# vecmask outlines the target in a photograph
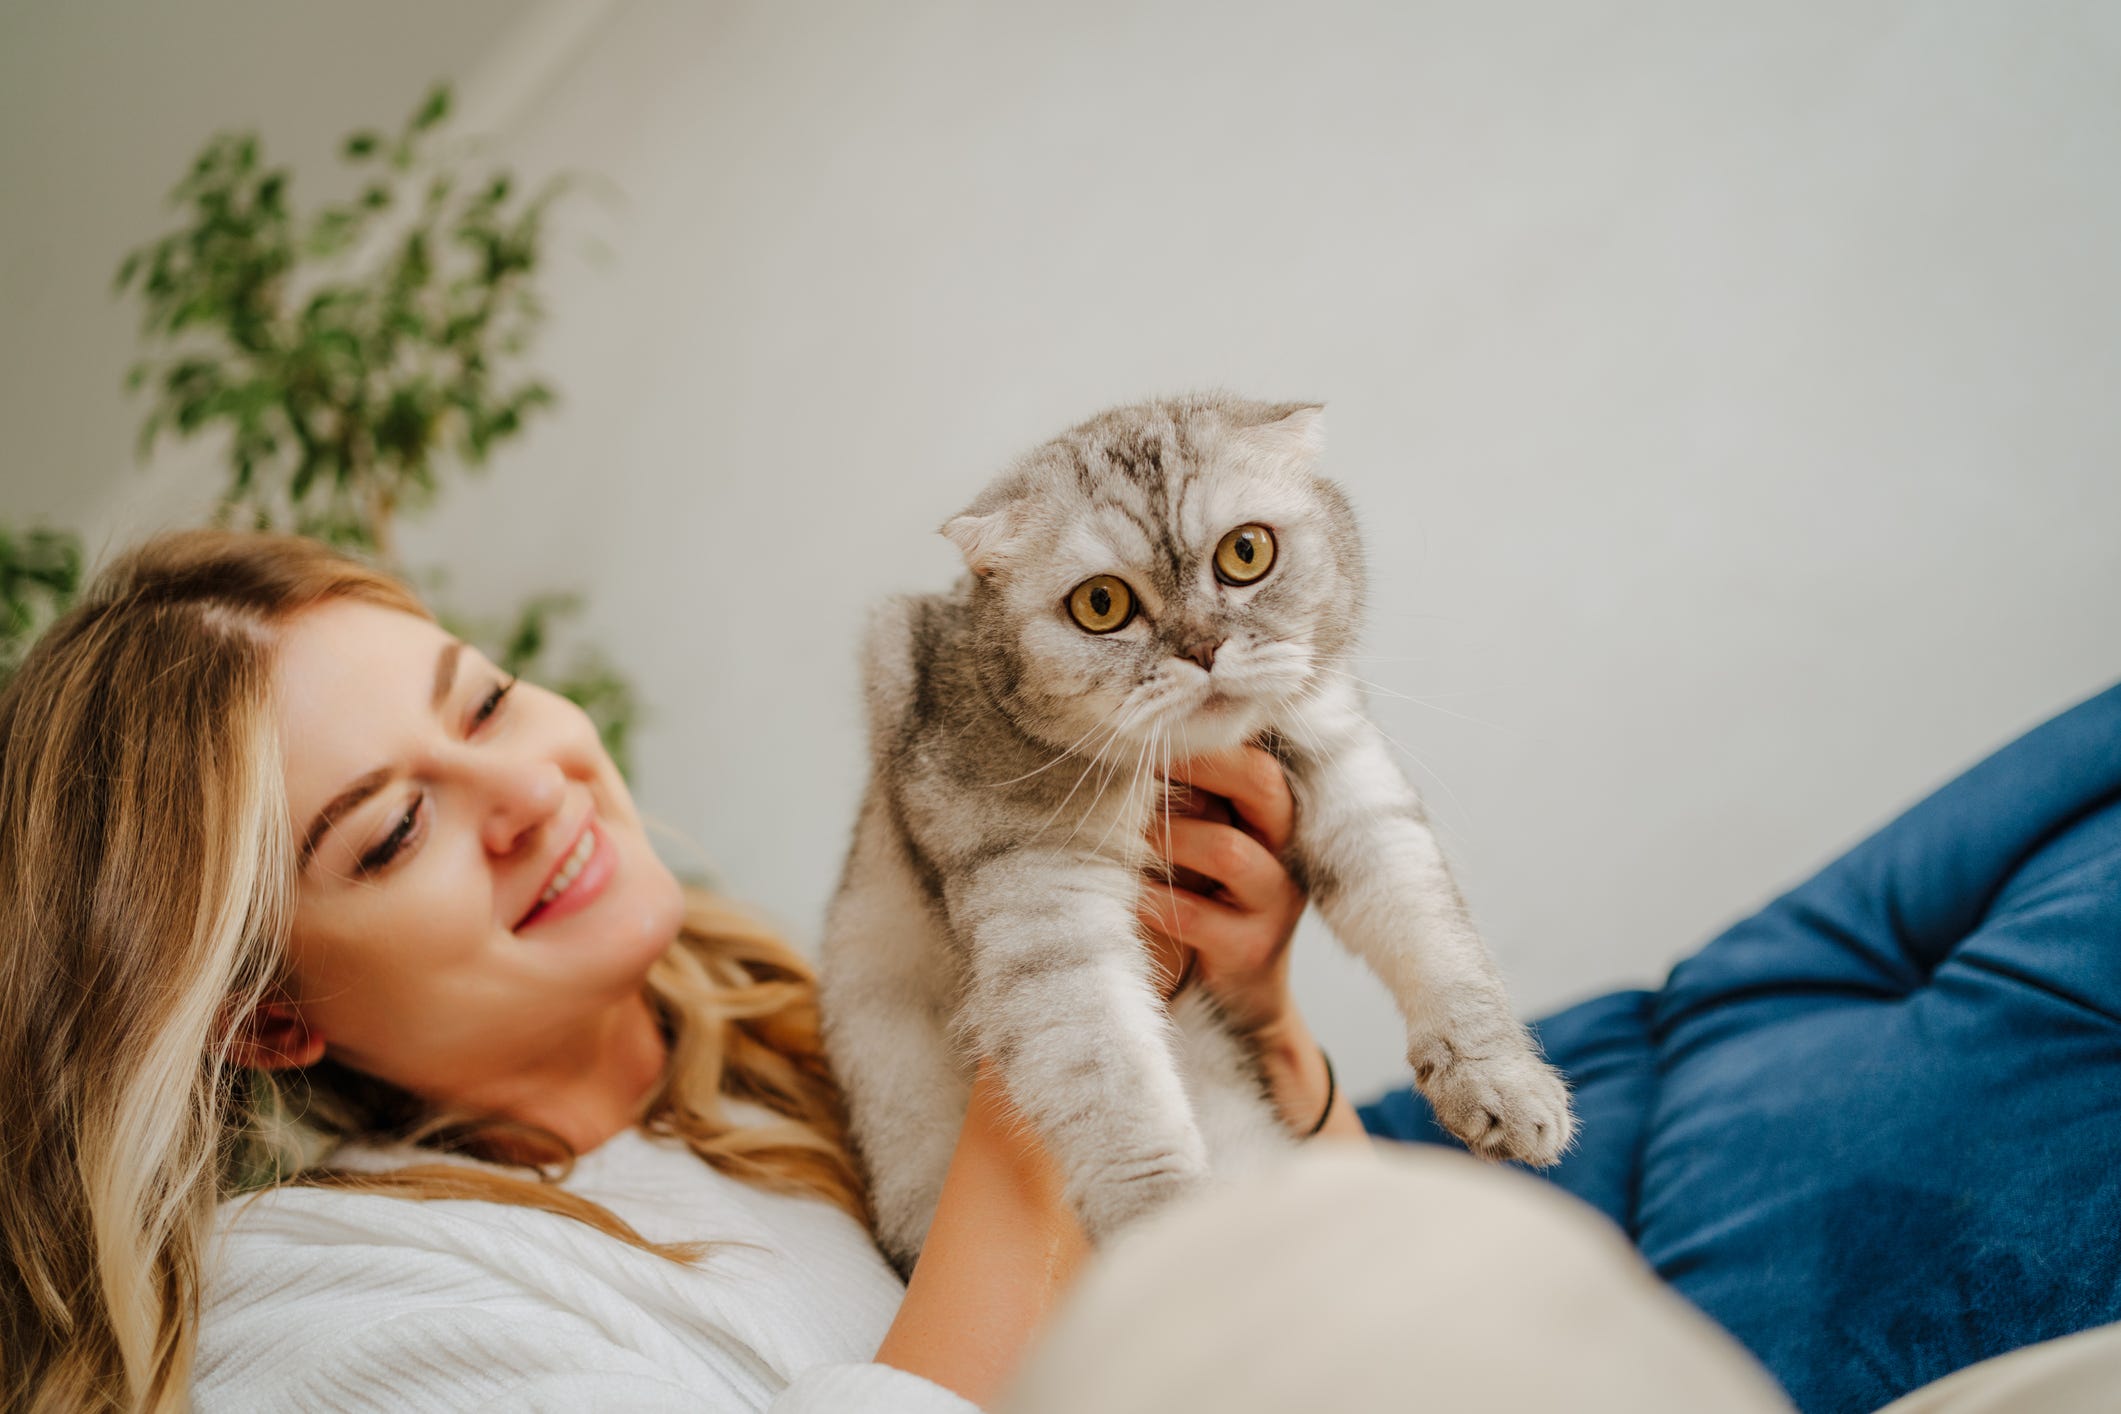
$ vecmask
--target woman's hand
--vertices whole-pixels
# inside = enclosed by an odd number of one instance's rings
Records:
[[[1151,820],[1149,842],[1170,868],[1170,881],[1151,878],[1145,886],[1140,918],[1164,973],[1174,988],[1188,962],[1234,1024],[1249,1033],[1277,1025],[1293,1007],[1288,991],[1288,945],[1308,898],[1279,860],[1293,833],[1295,805],[1279,763],[1264,750],[1247,746],[1226,754],[1197,757],[1174,765],[1169,772],[1172,795],[1169,812]]]
[[[1174,792],[1170,814],[1151,820],[1150,843],[1169,868],[1171,879],[1149,879],[1139,917],[1162,976],[1174,991],[1191,968],[1232,1023],[1251,1039],[1283,1122],[1294,1132],[1361,1136],[1359,1120],[1330,1077],[1324,1056],[1294,1003],[1288,984],[1288,947],[1308,897],[1280,861],[1294,831],[1295,807],[1284,772],[1271,754],[1249,745],[1229,753],[1193,758],[1170,769]]]

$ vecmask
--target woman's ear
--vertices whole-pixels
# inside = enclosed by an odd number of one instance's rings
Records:
[[[266,1002],[241,1021],[231,1042],[230,1059],[235,1064],[249,1069],[270,1070],[307,1067],[323,1057],[326,1047],[324,1037],[310,1027],[296,1006],[287,1002]]]

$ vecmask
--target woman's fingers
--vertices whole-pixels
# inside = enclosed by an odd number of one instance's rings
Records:
[[[1152,881],[1145,885],[1137,916],[1150,936],[1212,957],[1230,951],[1235,946],[1248,949],[1258,926],[1249,917],[1233,907],[1187,889]],[[1182,957],[1168,950],[1158,956],[1163,963],[1182,963]]]
[[[1167,784],[1161,813],[1174,817],[1188,817],[1215,821],[1225,824],[1236,824],[1236,819],[1227,800],[1200,788],[1172,779]]]
[[[1287,846],[1294,830],[1294,803],[1280,762],[1261,748],[1246,746],[1231,752],[1193,758],[1173,764],[1168,773],[1170,779],[1228,801],[1242,826],[1269,850],[1278,853]]]
[[[1152,825],[1151,843],[1172,868],[1218,886],[1229,904],[1242,911],[1257,912],[1280,906],[1293,884],[1279,860],[1256,838],[1240,829],[1202,819],[1175,816],[1162,826]],[[1198,881],[1181,872],[1180,881],[1198,887]],[[1160,886],[1150,883],[1151,892]]]
[[[1146,879],[1138,909],[1143,929],[1162,956],[1176,951],[1198,958],[1200,978],[1228,1014],[1248,1025],[1269,1025],[1289,1011],[1286,959],[1288,943],[1305,906],[1305,893],[1278,859],[1293,834],[1294,803],[1280,764],[1262,749],[1242,748],[1234,752],[1177,763],[1167,772],[1173,785],[1170,808],[1151,819],[1148,833],[1151,846],[1165,863],[1160,877]]]
[[[1160,841],[1173,867],[1173,881],[1145,880],[1139,914],[1149,935],[1175,940],[1198,953],[1210,974],[1242,973],[1271,964],[1283,951],[1305,902],[1303,893],[1263,845],[1238,829],[1205,821],[1172,820],[1167,843]]]
[[[1273,1008],[1256,997],[1279,998],[1283,987],[1279,959],[1285,954],[1288,929],[1267,915],[1245,911],[1181,888],[1152,883],[1144,890],[1139,916],[1152,941],[1167,986],[1181,974],[1187,954],[1199,959],[1201,976],[1233,1016],[1247,1017]]]

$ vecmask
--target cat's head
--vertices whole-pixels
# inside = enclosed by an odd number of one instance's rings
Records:
[[[1364,585],[1355,519],[1340,491],[1317,471],[1323,443],[1323,410],[1316,405],[1255,403],[1209,395],[1148,402],[1107,411],[1031,452],[941,529],[960,549],[973,575],[983,679],[1019,726],[1058,746],[1089,738],[1136,746],[1161,739],[1174,757],[1233,746],[1258,732],[1275,708],[1305,691],[1353,643]]]

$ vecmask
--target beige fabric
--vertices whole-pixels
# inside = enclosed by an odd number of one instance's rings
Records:
[[[1256,1176],[1129,1234],[1093,1269],[1001,1408],[1007,1414],[1159,1414],[1206,1409],[1222,1414],[1371,1410],[1568,1410],[1588,1414],[1748,1414],[1791,1409],[1768,1376],[1729,1336],[1660,1283],[1616,1230],[1592,1210],[1536,1180],[1440,1150],[1372,1150],[1362,1145],[1313,1145],[1283,1167]]]
[[[1888,1406],[1880,1414],[2110,1414],[2121,1407],[2121,1324],[2112,1324],[2028,1347],[1976,1364],[1915,1391]]]

